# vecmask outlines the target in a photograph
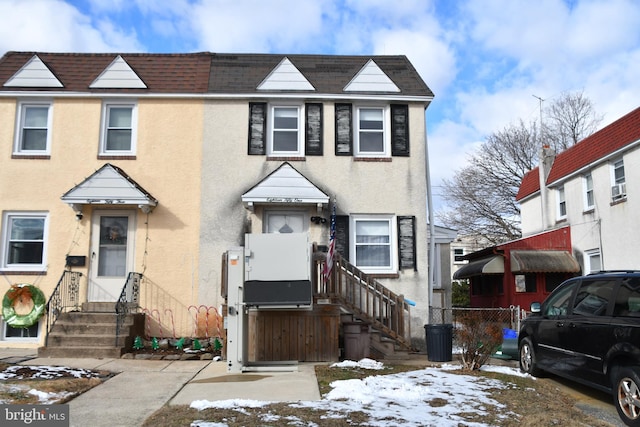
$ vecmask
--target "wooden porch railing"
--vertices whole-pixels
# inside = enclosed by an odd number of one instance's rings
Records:
[[[391,338],[402,347],[408,350],[413,350],[410,341],[410,307],[402,295],[397,295],[384,286],[374,278],[355,267],[337,253],[334,253],[333,266],[329,279],[325,281],[322,275],[324,256],[315,258],[313,276],[314,294],[319,298],[327,298],[334,302],[342,305],[360,319]]]

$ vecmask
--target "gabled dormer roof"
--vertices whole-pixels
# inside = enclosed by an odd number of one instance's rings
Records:
[[[344,92],[400,92],[400,90],[393,82],[380,68],[375,62],[371,58],[345,87]]]
[[[552,185],[590,166],[606,160],[635,144],[640,144],[640,107],[560,153],[556,156],[546,181],[546,185]],[[539,177],[539,168],[535,168],[523,177],[516,199],[518,202],[540,190]]]
[[[242,201],[246,208],[252,209],[254,204],[281,204],[292,205],[313,204],[317,206],[319,210],[329,202],[329,196],[327,195],[303,175],[294,168],[287,161],[242,195]]]
[[[51,71],[42,61],[37,55],[33,55],[15,74],[4,83],[4,87],[30,87],[37,88],[42,87],[59,88],[64,86],[62,84]]]
[[[288,58],[284,58],[269,74],[260,84],[256,89],[261,90],[304,91],[314,90],[314,88],[305,77],[291,62]]]
[[[133,88],[142,89],[147,87],[142,80],[122,57],[123,56],[118,55],[109,66],[105,68],[95,80],[91,83],[90,88],[109,88],[113,89],[122,88]]]

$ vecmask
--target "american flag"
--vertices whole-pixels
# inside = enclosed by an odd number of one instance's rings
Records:
[[[334,202],[333,206],[330,223],[330,241],[326,259],[323,270],[323,276],[326,283],[331,273],[333,265],[333,259],[335,247],[336,211],[336,207]]]

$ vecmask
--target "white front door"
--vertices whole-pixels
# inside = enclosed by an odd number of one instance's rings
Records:
[[[91,249],[90,282],[88,293],[88,301],[117,301],[125,284],[128,273],[132,271],[133,265],[134,243],[135,210],[106,210],[94,212],[92,222],[92,238]]]

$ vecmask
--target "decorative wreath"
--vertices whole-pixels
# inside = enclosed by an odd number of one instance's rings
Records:
[[[27,328],[35,324],[44,313],[46,302],[45,296],[39,288],[29,284],[14,284],[4,295],[2,306],[2,315],[6,323],[10,326],[16,328]],[[29,313],[22,315],[17,315],[14,307],[17,302],[22,303],[33,300],[33,308]]]

